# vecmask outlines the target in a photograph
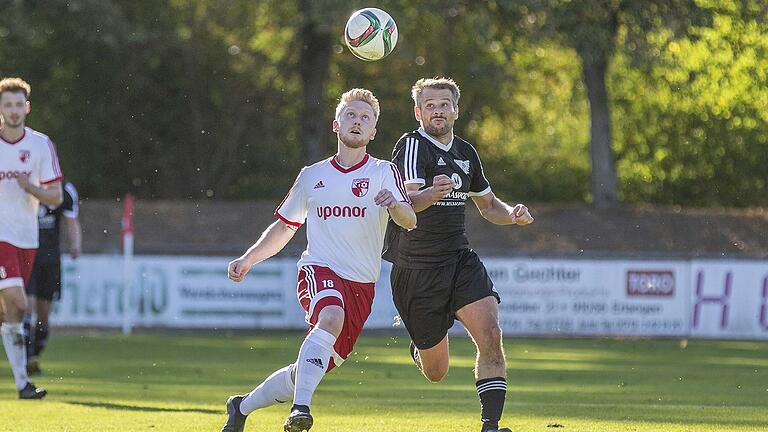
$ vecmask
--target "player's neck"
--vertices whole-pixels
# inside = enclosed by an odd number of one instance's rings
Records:
[[[351,148],[344,145],[340,143],[337,154],[335,156],[336,160],[338,164],[345,168],[353,167],[359,163],[363,160],[367,152],[367,146],[362,147],[358,148]]]
[[[7,142],[16,142],[24,135],[25,129],[25,125],[23,124],[18,127],[10,127],[6,125],[0,128],[0,136]]]

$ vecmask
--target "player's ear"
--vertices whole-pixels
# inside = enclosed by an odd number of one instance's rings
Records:
[[[340,131],[340,127],[339,123],[337,119],[334,119],[332,123],[332,130],[334,133],[338,133]]]
[[[415,105],[414,108],[414,113],[416,120],[420,122],[421,120],[421,114],[420,109],[418,105]]]
[[[369,138],[371,141],[375,139],[375,137],[377,130],[378,129],[374,128],[373,129],[371,133],[370,138]]]
[[[459,108],[458,103],[455,107],[455,118],[458,119],[459,115]]]
[[[25,114],[29,114],[31,109],[31,106],[29,101],[26,101],[25,106]]]

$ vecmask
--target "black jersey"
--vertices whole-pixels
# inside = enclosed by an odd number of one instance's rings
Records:
[[[67,182],[63,188],[63,203],[58,207],[53,209],[41,203],[39,207],[38,215],[39,235],[38,259],[45,258],[53,258],[57,259],[60,255],[59,238],[61,220],[62,216],[67,217],[74,218],[78,217],[79,209],[79,198],[76,189],[71,183]]]
[[[420,184],[424,187],[430,187],[435,176],[445,174],[454,181],[454,189],[450,194],[418,214],[417,228],[410,231],[403,229],[390,221],[384,257],[387,261],[409,268],[430,268],[438,264],[449,264],[459,259],[458,251],[468,247],[468,241],[465,234],[465,206],[469,197],[483,195],[490,192],[490,186],[484,174],[480,159],[474,147],[466,141],[455,136],[450,145],[443,145],[420,129],[404,135],[399,139],[393,151],[393,161],[402,172],[406,184]]]

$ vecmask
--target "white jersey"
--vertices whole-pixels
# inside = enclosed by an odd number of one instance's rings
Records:
[[[289,193],[275,211],[275,216],[291,226],[299,227],[307,220],[307,247],[299,261],[298,266],[315,265],[328,267],[341,277],[356,282],[370,283],[378,281],[381,265],[381,255],[388,216],[387,208],[376,205],[373,198],[383,189],[389,190],[398,201],[410,203],[398,169],[391,162],[377,159],[366,154],[361,162],[351,168],[344,168],[336,162],[335,157],[327,159],[302,169]]]
[[[37,198],[23,190],[18,184],[16,179],[20,173],[28,173],[30,183],[36,186],[53,182],[61,179],[62,175],[54,144],[49,137],[30,128],[25,128],[23,137],[15,142],[8,142],[0,137],[0,242],[9,243],[19,248],[29,249],[38,248],[38,212],[39,202]]]

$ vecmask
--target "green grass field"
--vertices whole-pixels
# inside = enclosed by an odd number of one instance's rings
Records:
[[[507,339],[509,389],[503,425],[515,431],[697,431],[768,431],[768,342],[718,341],[691,340],[685,347],[675,340],[537,339]],[[55,334],[43,362],[46,374],[35,381],[51,392],[44,401],[18,401],[8,365],[4,360],[0,385],[0,431],[26,432],[91,431],[218,431],[225,419],[224,402],[230,394],[249,391],[269,373],[293,360],[302,336],[298,333],[277,333],[273,336],[213,335],[193,336],[187,333],[178,335],[137,334],[127,338],[112,334],[81,336]],[[479,407],[472,378],[473,350],[467,338],[452,338],[452,369],[443,383],[429,384],[413,366],[407,352],[407,341],[404,337],[367,336],[360,339],[356,351],[343,366],[325,378],[314,397],[315,432],[348,431],[386,432],[401,431],[479,431]],[[289,407],[286,403],[251,414],[245,431],[280,431]]]

